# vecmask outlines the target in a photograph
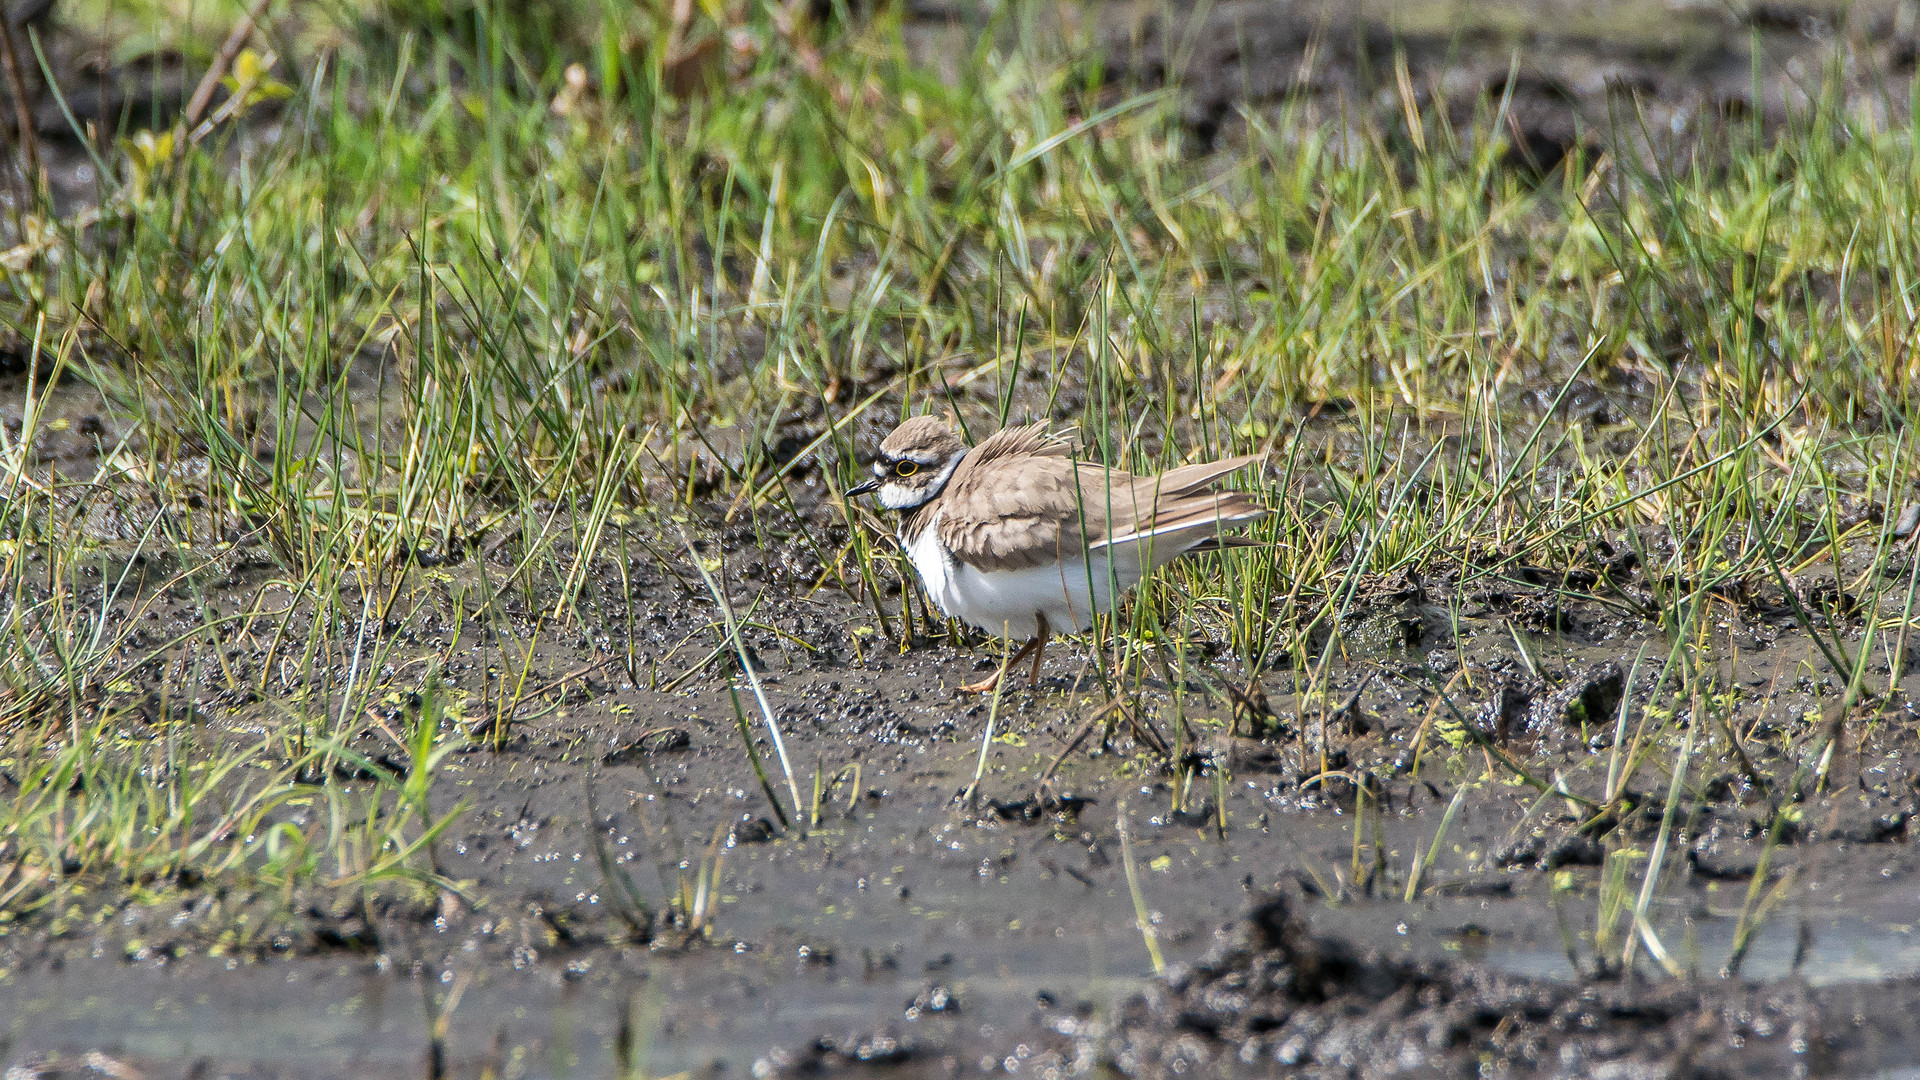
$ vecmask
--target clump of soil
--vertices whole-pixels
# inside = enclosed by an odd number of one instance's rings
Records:
[[[1722,980],[1557,982],[1512,975],[1446,961],[1410,962],[1336,938],[1314,936],[1283,897],[1261,904],[1201,960],[1182,967],[1123,1005],[1096,1051],[1106,1064],[1132,1077],[1195,1074],[1363,1078],[1459,1076],[1737,1078],[1858,1075],[1909,1062],[1916,1023],[1907,1006],[1920,986],[1911,979],[1870,986],[1811,987],[1796,979],[1761,985]]]

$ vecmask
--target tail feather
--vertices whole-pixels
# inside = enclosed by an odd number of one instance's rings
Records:
[[[1264,460],[1265,453],[1227,458],[1177,467],[1157,476],[1141,478],[1140,484],[1146,491],[1156,494],[1159,499],[1175,499],[1193,494],[1199,489],[1224,476]]]
[[[1243,536],[1230,536],[1223,535],[1204,538],[1186,549],[1181,554],[1200,554],[1230,550],[1256,548],[1270,546],[1266,542]]]
[[[1179,499],[1160,507],[1145,527],[1109,537],[1089,546],[1091,550],[1103,550],[1118,554],[1122,551],[1138,556],[1143,564],[1164,565],[1201,544],[1227,541],[1226,531],[1240,528],[1266,516],[1270,512],[1244,493],[1227,492]]]

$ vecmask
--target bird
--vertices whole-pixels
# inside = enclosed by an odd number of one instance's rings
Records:
[[[907,419],[883,440],[870,466],[872,478],[845,491],[848,498],[876,494],[879,505],[898,514],[898,539],[932,602],[946,615],[1009,641],[1025,637],[1024,646],[987,678],[959,687],[966,692],[991,692],[1011,668],[1031,655],[1030,687],[1037,686],[1045,647],[1052,632],[1080,633],[1149,573],[1185,554],[1247,544],[1246,538],[1229,535],[1270,513],[1246,492],[1213,490],[1219,480],[1264,460],[1264,453],[1184,465],[1154,476],[1139,476],[1072,456],[1073,442],[1044,422],[1003,428],[971,448],[939,416],[921,415]]]

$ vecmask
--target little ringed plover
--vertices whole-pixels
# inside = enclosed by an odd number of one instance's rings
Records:
[[[942,612],[989,633],[1028,640],[994,675],[960,689],[972,692],[991,691],[1005,672],[1031,653],[1030,685],[1036,684],[1049,632],[1080,632],[1151,571],[1185,554],[1235,544],[1226,534],[1264,516],[1268,511],[1245,492],[1211,490],[1217,480],[1263,459],[1260,454],[1180,466],[1157,476],[1140,476],[1071,457],[1071,445],[1044,423],[1005,428],[970,449],[943,420],[924,415],[905,420],[883,441],[872,467],[873,479],[847,491],[849,497],[877,492],[879,504],[900,514],[898,535],[927,593]]]

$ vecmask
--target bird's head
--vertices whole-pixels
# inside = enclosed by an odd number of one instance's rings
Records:
[[[883,441],[871,467],[873,479],[846,491],[849,497],[877,492],[879,504],[888,509],[906,511],[919,507],[940,494],[969,448],[944,421],[928,414],[905,420]]]

